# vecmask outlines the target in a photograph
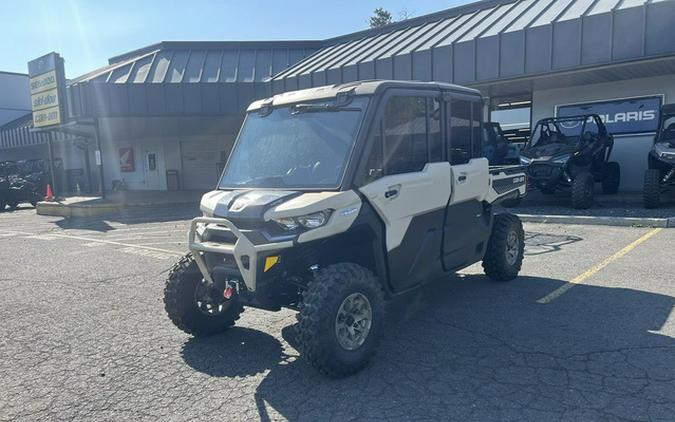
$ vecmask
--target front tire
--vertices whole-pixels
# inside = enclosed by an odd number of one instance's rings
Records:
[[[233,326],[235,322],[243,311],[243,306],[234,299],[218,302],[206,298],[203,278],[191,253],[182,258],[173,268],[170,273],[164,291],[165,310],[174,325],[183,331],[194,336],[207,336],[222,332]]]
[[[339,378],[351,375],[364,368],[375,353],[384,327],[385,309],[384,296],[377,278],[367,269],[355,264],[342,263],[329,266],[320,270],[304,291],[298,319],[297,339],[300,352],[305,359],[320,372],[330,377]]]
[[[487,249],[482,264],[485,274],[494,281],[508,281],[517,277],[522,265],[524,253],[524,231],[520,219],[516,216],[512,214],[497,214],[494,218],[494,223],[491,235],[489,239]]]
[[[577,175],[572,184],[572,204],[574,209],[588,209],[593,205],[594,195],[594,179],[593,174],[586,172]]]
[[[658,169],[647,169],[644,176],[643,199],[644,207],[650,209],[658,207],[660,202],[660,184],[661,174]]]
[[[605,165],[602,177],[602,190],[604,194],[616,194],[618,191],[620,183],[620,165],[616,162],[609,162],[605,164]]]

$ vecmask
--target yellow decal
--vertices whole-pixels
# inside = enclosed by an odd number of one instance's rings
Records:
[[[275,265],[279,262],[279,256],[270,256],[265,259],[264,272],[266,272]]]

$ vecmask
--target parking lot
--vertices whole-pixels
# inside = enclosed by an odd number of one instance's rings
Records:
[[[675,229],[526,224],[526,255],[521,277],[510,283],[489,282],[478,264],[391,303],[386,334],[374,362],[363,372],[341,381],[324,378],[298,358],[289,330],[295,322],[294,312],[269,313],[248,308],[235,328],[220,336],[196,340],[177,330],[165,316],[162,300],[164,277],[175,260],[184,252],[187,223],[197,210],[189,207],[164,210],[145,209],[99,219],[65,220],[59,217],[39,217],[32,208],[0,214],[0,283],[0,420],[74,419],[83,420],[344,420],[348,419],[475,420],[675,420],[675,259]]]

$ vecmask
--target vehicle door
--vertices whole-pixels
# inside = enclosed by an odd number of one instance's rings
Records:
[[[488,160],[482,156],[481,145],[482,102],[480,98],[453,94],[446,102],[447,130],[445,146],[448,152],[447,159],[451,167],[451,175],[452,193],[447,205],[443,236],[443,263],[446,270],[459,268],[475,261],[485,246],[484,242],[489,234],[489,216],[484,212],[483,201],[489,185],[489,167]]]
[[[434,91],[411,91],[391,90],[384,94],[369,137],[365,166],[361,166],[364,180],[359,188],[385,225],[385,243],[391,287],[397,291],[409,288],[442,271],[440,256],[444,213],[451,191],[449,162],[442,160],[441,120],[442,116],[439,93]]]

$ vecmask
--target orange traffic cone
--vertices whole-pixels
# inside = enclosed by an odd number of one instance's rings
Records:
[[[46,190],[46,195],[44,199],[46,201],[50,202],[54,201],[54,197],[53,192],[51,186],[51,184],[48,184]]]

